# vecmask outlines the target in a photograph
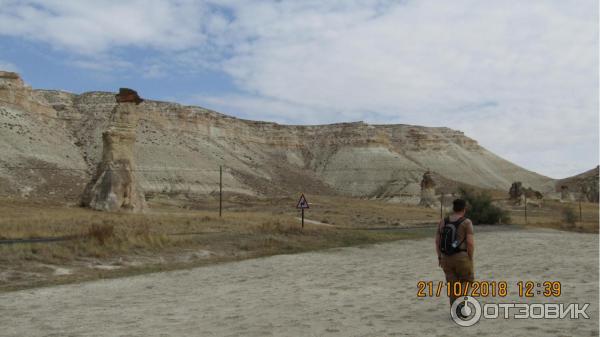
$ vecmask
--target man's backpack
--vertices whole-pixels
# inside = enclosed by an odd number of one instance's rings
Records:
[[[444,220],[444,226],[440,230],[440,251],[445,255],[452,255],[461,251],[466,251],[463,249],[459,248],[466,239],[466,235],[460,243],[458,240],[458,231],[459,227],[465,219],[465,217],[462,217],[452,223],[447,216]]]

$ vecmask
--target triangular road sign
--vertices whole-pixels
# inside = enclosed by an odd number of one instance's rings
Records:
[[[296,208],[301,209],[308,209],[309,207],[309,205],[304,195],[305,194],[302,194],[297,204]]]

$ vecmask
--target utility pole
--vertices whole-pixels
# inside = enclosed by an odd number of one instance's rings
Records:
[[[222,167],[220,164],[219,169],[219,217],[223,216],[222,215]]]
[[[582,202],[586,196],[588,191],[587,187],[581,183],[580,188],[579,203],[579,212],[580,222],[583,222],[582,217]]]
[[[527,213],[527,198],[526,194],[524,194],[525,208],[525,222],[526,226],[528,224]]]
[[[440,220],[443,220],[443,207],[444,199],[444,195],[442,192],[440,200]]]
[[[579,200],[579,208],[580,222],[584,222],[582,220],[582,197],[580,197]]]

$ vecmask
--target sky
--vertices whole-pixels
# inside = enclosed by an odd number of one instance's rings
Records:
[[[446,0],[328,0],[278,1],[233,0],[211,1],[165,0],[61,0],[27,1],[0,0],[0,69],[19,72],[33,88],[59,89],[77,93],[96,90],[115,91],[121,86],[136,89],[142,97],[201,106],[241,118],[272,121],[287,124],[316,124],[359,121],[375,124],[406,124],[448,127],[462,131],[489,150],[525,168],[558,179],[586,171],[599,164],[599,23],[598,0]]]

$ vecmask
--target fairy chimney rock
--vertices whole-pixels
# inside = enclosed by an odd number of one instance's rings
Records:
[[[435,188],[436,184],[430,171],[424,173],[421,183],[421,194],[420,205],[428,207],[434,207],[439,203],[436,197]]]
[[[562,185],[561,188],[561,201],[566,202],[571,202],[575,201],[575,199],[569,190],[568,186],[564,185]]]
[[[105,211],[131,211],[135,212],[143,210],[146,206],[144,195],[138,183],[135,175],[134,152],[134,147],[136,139],[136,128],[140,115],[140,105],[143,101],[133,89],[121,88],[119,92],[115,97],[117,104],[111,113],[109,125],[102,135],[103,139],[103,151],[101,161],[98,165],[96,174],[86,189],[83,200],[83,204],[93,209]]]

